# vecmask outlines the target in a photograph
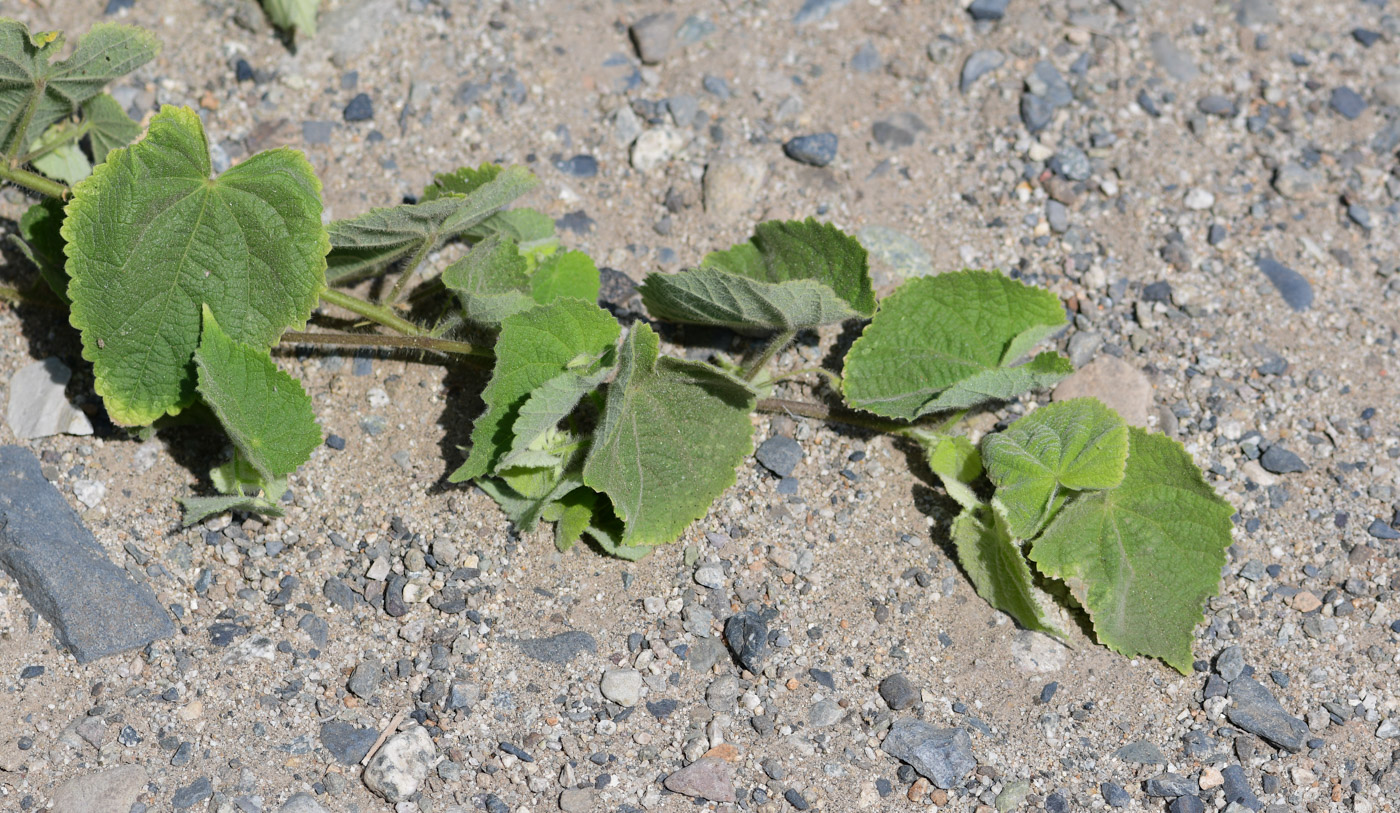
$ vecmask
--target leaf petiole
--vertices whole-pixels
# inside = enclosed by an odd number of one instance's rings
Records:
[[[421,335],[413,336],[397,336],[369,333],[311,332],[289,331],[282,335],[280,344],[306,344],[328,346],[389,347],[393,348],[426,350],[466,357],[469,363],[476,363],[480,366],[488,366],[494,357],[491,349],[456,341]]]
[[[746,381],[753,382],[768,363],[796,337],[796,329],[786,329],[776,335],[757,358],[745,369],[743,377]]]
[[[328,288],[321,291],[320,296],[323,301],[343,308],[383,326],[409,336],[424,336],[427,332],[418,326],[396,314],[391,308],[366,301],[336,289]]]
[[[816,374],[825,380],[832,389],[839,392],[842,384],[842,378],[839,374],[821,367],[810,367],[792,371],[773,378],[772,383],[776,384],[810,374]]]
[[[29,153],[24,155],[18,159],[17,164],[28,164],[78,140],[91,130],[91,121],[85,120],[63,131],[61,137],[56,139]]]
[[[8,181],[42,195],[62,200],[67,199],[70,191],[68,186],[56,181],[51,180],[33,172],[17,167],[8,166],[4,162],[0,162],[0,180]]]

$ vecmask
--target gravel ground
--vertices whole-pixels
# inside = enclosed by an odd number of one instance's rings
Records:
[[[681,542],[633,565],[580,549],[559,555],[544,532],[519,537],[485,494],[448,485],[482,381],[418,359],[285,353],[279,360],[307,384],[324,428],[338,437],[296,475],[285,520],[219,519],[182,531],[173,497],[195,491],[223,448],[193,431],[131,441],[104,420],[72,330],[50,312],[0,307],[0,382],[33,361],[55,355],[75,370],[68,396],[91,416],[97,435],[25,441],[115,561],[150,584],[179,629],[146,649],[79,666],[4,576],[0,578],[0,803],[5,810],[423,811],[852,810],[1396,810],[1400,789],[1397,341],[1400,100],[1400,20],[1384,0],[1196,2],[978,0],[972,4],[828,0],[696,4],[330,0],[317,36],[290,51],[249,0],[111,0],[108,18],[156,30],[166,51],[113,93],[141,117],[165,103],[199,107],[221,164],[285,143],[304,150],[322,177],[328,214],[341,218],[415,194],[435,172],[489,160],[530,165],[544,181],[526,202],[557,218],[566,242],[635,280],[745,238],[757,220],[815,215],[862,235],[885,291],[905,276],[966,266],[997,267],[1057,292],[1076,316],[1060,347],[1087,368],[1071,389],[1105,395],[1136,421],[1180,438],[1239,512],[1228,572],[1198,631],[1196,675],[1118,656],[1076,633],[1071,649],[1021,630],[978,598],[946,552],[953,507],[898,443],[788,418],[759,420],[757,438],[792,437],[801,453],[787,481],[757,462]],[[101,1],[7,4],[31,27],[79,32],[101,16]],[[778,363],[806,367],[850,335],[809,335]],[[975,435],[1033,407],[1026,400],[972,420]],[[25,199],[11,188],[0,205],[0,231],[12,231]],[[358,763],[382,732],[392,735],[363,775]],[[724,647],[725,631],[752,633],[736,657]],[[29,272],[10,254],[5,280]]]

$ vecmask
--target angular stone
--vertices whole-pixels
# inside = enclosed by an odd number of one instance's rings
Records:
[[[366,787],[392,804],[412,797],[426,777],[437,755],[436,748],[426,729],[420,726],[416,726],[389,737],[364,770],[362,777]]]
[[[569,631],[546,638],[518,640],[514,642],[523,653],[534,660],[561,665],[567,664],[582,652],[597,653],[597,642],[590,634],[580,631]]]
[[[698,798],[720,803],[732,803],[736,801],[732,766],[726,760],[711,756],[701,758],[687,766],[668,775],[662,784],[667,790],[694,798]]]
[[[979,79],[1001,67],[1005,63],[1006,57],[1002,52],[992,49],[980,49],[972,53],[964,63],[960,74],[959,87],[960,92],[966,95]]]
[[[1189,777],[1169,772],[1165,772],[1157,776],[1147,779],[1144,783],[1144,791],[1150,796],[1164,798],[1173,798],[1197,794],[1197,786]]]
[[[940,789],[951,789],[978,764],[972,752],[970,738],[966,731],[959,728],[938,728],[926,722],[910,717],[902,717],[895,722],[882,745],[882,750],[909,765]]]
[[[287,799],[279,809],[277,813],[326,813],[325,809],[309,794],[302,792],[295,794]]]
[[[740,666],[757,675],[762,669],[762,664],[768,653],[767,635],[768,631],[766,623],[757,614],[746,611],[731,616],[726,620],[723,633],[726,642]]]
[[[136,802],[146,784],[147,774],[142,767],[135,765],[124,765],[118,767],[76,777],[67,781],[55,791],[49,813],[128,813]]]
[[[1127,423],[1146,428],[1149,410],[1153,399],[1151,383],[1145,374],[1127,362],[1114,356],[1103,355],[1059,383],[1052,392],[1053,400],[1059,401],[1088,396],[1096,397],[1119,413]]]
[[[66,398],[65,389],[71,377],[71,370],[54,356],[22,367],[10,379],[8,397],[7,420],[12,432],[18,439],[32,439],[64,434],[85,436],[93,434],[93,428],[85,414],[71,405]]]
[[[1275,172],[1272,181],[1275,190],[1285,197],[1292,199],[1303,199],[1312,195],[1322,185],[1322,178],[1318,173],[1296,162],[1288,162],[1278,167]]]
[[[921,693],[914,687],[903,673],[895,673],[885,678],[879,685],[879,693],[891,709],[898,711],[906,710],[920,701]]]
[[[322,724],[319,734],[320,744],[328,750],[337,761],[344,765],[354,765],[359,763],[368,753],[378,736],[378,732],[372,728],[355,726],[345,721],[331,720]]]
[[[20,589],[33,608],[52,625],[59,639],[71,649],[79,663],[133,649],[174,634],[172,622],[147,585],[136,583],[126,571],[116,566],[59,492],[43,478],[37,457],[19,446],[0,446],[0,565],[19,583]]]
[[[189,784],[176,789],[171,798],[171,804],[175,809],[180,810],[191,808],[209,799],[213,795],[212,779],[207,776],[201,776]]]
[[[671,49],[674,35],[678,26],[675,13],[665,12],[646,16],[632,24],[629,29],[629,34],[636,49],[638,56],[645,64],[656,64],[663,60]]]
[[[1293,752],[1302,750],[1309,731],[1305,722],[1288,714],[1274,696],[1261,684],[1252,678],[1240,676],[1231,683],[1228,697],[1233,702],[1226,712],[1227,719],[1236,726],[1255,735],[1280,748]]]
[[[1158,747],[1153,743],[1147,740],[1137,740],[1121,747],[1112,753],[1115,757],[1125,762],[1143,765],[1162,765],[1166,764],[1166,758]]]
[[[792,438],[782,435],[774,435],[763,442],[755,452],[755,459],[766,468],[781,477],[789,477],[803,458],[802,447]]]

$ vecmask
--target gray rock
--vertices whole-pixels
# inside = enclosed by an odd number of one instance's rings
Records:
[[[1231,97],[1221,94],[1210,94],[1198,100],[1197,107],[1202,113],[1228,118],[1234,116],[1238,113],[1238,108],[1235,102]]]
[[[880,55],[873,43],[867,40],[855,53],[850,62],[850,68],[859,73],[872,73],[879,70],[882,64]]]
[[[12,432],[19,439],[32,439],[64,434],[84,436],[93,434],[93,428],[85,414],[71,405],[66,398],[65,389],[71,378],[71,370],[54,356],[24,366],[12,375],[9,382],[7,421]]]
[[[870,225],[862,228],[855,236],[872,257],[882,263],[899,279],[904,279],[927,276],[934,273],[932,259],[928,252],[914,239],[894,229],[878,225]]]
[[[661,62],[671,50],[674,36],[678,26],[675,14],[668,12],[647,15],[629,26],[629,34],[639,57],[644,63],[653,64]]]
[[[1199,76],[1199,71],[1191,59],[1177,47],[1170,37],[1162,33],[1156,33],[1150,36],[1150,49],[1154,59],[1161,68],[1170,76],[1180,82],[1190,82]]]
[[[14,578],[31,606],[52,625],[60,641],[71,649],[79,663],[139,647],[174,634],[173,624],[147,585],[136,583],[126,571],[116,566],[59,492],[43,477],[38,459],[26,449],[16,446],[0,446],[0,566]]]
[[[1106,781],[1100,784],[1100,793],[1111,807],[1116,808],[1124,808],[1130,806],[1133,798],[1119,785],[1110,781]]]
[[[1010,0],[974,0],[967,8],[968,13],[974,20],[983,21],[995,21],[1003,19]]]
[[[325,809],[317,802],[313,796],[307,793],[301,792],[289,797],[281,806],[278,813],[326,813]]]
[[[353,670],[347,686],[351,693],[363,699],[369,699],[375,692],[383,675],[383,666],[377,659],[368,659],[359,663]]]
[[[1076,369],[1086,365],[1093,359],[1094,355],[1103,343],[1103,339],[1098,333],[1090,332],[1077,332],[1070,337],[1067,348],[1068,357]]]
[[[597,653],[597,642],[590,634],[580,631],[569,631],[546,638],[536,639],[523,639],[513,642],[527,656],[538,661],[560,665],[567,664],[582,652]]]
[[[740,666],[757,675],[762,669],[762,664],[768,653],[767,635],[768,631],[766,623],[755,613],[744,611],[729,617],[724,624],[724,639]]]
[[[1236,19],[1239,24],[1247,26],[1255,26],[1275,23],[1278,19],[1277,11],[1272,0],[1241,0],[1236,13]]]
[[[1031,93],[1023,93],[1020,104],[1020,112],[1023,123],[1032,134],[1040,132],[1050,125],[1053,119],[1055,108],[1049,101],[1042,97]]]
[[[1053,400],[1059,401],[1088,396],[1096,397],[1114,409],[1130,424],[1145,428],[1153,398],[1151,382],[1141,371],[1122,359],[1104,354],[1059,383],[1052,392]]]
[[[473,708],[481,699],[481,689],[477,684],[468,682],[458,682],[451,685],[444,700],[444,706],[448,711],[453,711]]]
[[[803,458],[802,449],[796,441],[784,435],[774,435],[763,442],[755,452],[755,459],[766,468],[781,477],[789,477]]]
[[[1400,532],[1393,528],[1384,521],[1380,519],[1374,519],[1367,528],[1367,533],[1374,538],[1384,540],[1393,540],[1400,539]]]
[[[600,683],[600,690],[604,697],[624,707],[636,706],[640,702],[643,685],[642,675],[635,669],[609,669],[603,673]]]
[[[994,49],[980,49],[972,53],[964,63],[960,76],[959,86],[960,92],[966,94],[980,78],[994,71],[1003,65],[1006,59],[1003,53]]]
[[[813,728],[824,728],[834,725],[844,717],[845,712],[836,701],[828,699],[815,703],[809,711],[808,720],[809,726]]]
[[[392,804],[412,797],[426,777],[437,755],[436,748],[425,728],[415,726],[389,737],[364,770],[362,777],[366,787]]]
[[[147,780],[146,770],[136,765],[125,765],[76,777],[65,782],[55,790],[49,813],[129,813],[143,790]]]
[[[848,4],[851,0],[806,0],[793,17],[793,23],[799,25],[821,21],[832,11],[838,9]]]
[[[1356,120],[1365,110],[1367,105],[1364,99],[1355,91],[1348,87],[1343,86],[1334,89],[1330,95],[1329,104],[1332,110],[1349,120]]]
[[[1112,753],[1115,757],[1125,762],[1143,765],[1162,765],[1166,763],[1166,757],[1155,744],[1147,740],[1137,740],[1121,747]]]
[[[338,762],[344,765],[356,765],[366,756],[378,737],[378,731],[372,728],[358,727],[348,722],[337,720],[330,720],[321,725],[319,736],[321,745],[326,748]]]
[[[1052,106],[1056,108],[1067,106],[1073,101],[1073,93],[1067,82],[1053,63],[1047,60],[1041,60],[1034,65],[1032,70],[1025,80],[1027,90],[1034,95],[1044,98]]]
[[[734,789],[733,769],[730,763],[716,757],[703,757],[689,765],[668,775],[662,784],[667,790],[693,798],[698,798],[721,803],[731,803],[736,801]]]
[[[686,661],[691,670],[703,674],[708,673],[724,656],[724,644],[717,638],[710,637],[697,639],[691,646],[686,656]]]
[[[703,204],[706,212],[722,216],[738,215],[749,209],[760,198],[767,175],[766,164],[751,158],[714,161],[707,166],[702,180]]]
[[[1228,698],[1233,701],[1225,715],[1232,724],[1269,742],[1277,747],[1296,753],[1301,750],[1309,733],[1305,722],[1288,714],[1277,700],[1263,685],[1251,678],[1242,676],[1231,682]]]
[[[333,123],[329,121],[304,121],[302,125],[303,140],[310,145],[323,145],[329,143],[333,130]]]
[[[898,711],[906,710],[919,702],[921,698],[921,694],[911,683],[903,673],[895,673],[885,678],[879,685],[879,692],[882,698],[891,709]]]
[[[1147,779],[1144,783],[1144,789],[1148,796],[1166,798],[1173,798],[1197,794],[1197,786],[1189,777],[1169,772],[1165,772],[1157,776]]]
[[[176,789],[171,799],[171,805],[178,810],[190,808],[207,800],[213,795],[212,779],[207,776],[201,776],[188,785]]]
[[[1238,804],[1251,810],[1260,810],[1263,806],[1261,802],[1253,792],[1243,768],[1239,765],[1229,765],[1221,770],[1223,781],[1222,790],[1225,801],[1229,804]]]
[[[558,801],[560,809],[564,813],[589,813],[593,810],[596,799],[596,791],[589,789],[579,789],[575,788],[562,791]]]
[[[1292,199],[1301,199],[1311,196],[1321,185],[1322,179],[1316,172],[1296,162],[1287,162],[1276,169],[1272,181],[1275,190],[1285,197]]]
[[[1052,156],[1048,165],[1051,170],[1065,178],[1072,181],[1080,181],[1087,180],[1092,173],[1092,166],[1086,153],[1081,149],[1072,145],[1067,145],[1059,150]]]
[[[1069,215],[1067,207],[1062,203],[1056,200],[1051,199],[1046,201],[1046,218],[1051,231],[1057,234],[1063,234],[1069,229]]]
[[[1238,646],[1230,646],[1221,651],[1216,657],[1215,666],[1216,672],[1227,682],[1231,682],[1241,675],[1246,665],[1243,650]]]
[[[1269,257],[1261,256],[1256,259],[1256,265],[1275,287],[1292,310],[1300,312],[1308,310],[1314,300],[1314,292],[1308,280],[1295,270]]]
[[[1375,732],[1376,737],[1383,740],[1400,738],[1400,717],[1392,717],[1384,720],[1379,724]]]
[[[896,720],[881,746],[884,751],[899,760],[908,764],[918,773],[928,779],[938,788],[950,789],[975,768],[978,762],[972,752],[970,738],[965,730],[958,728],[939,728],[910,716]]]
[[[873,140],[880,146],[895,149],[911,146],[915,143],[919,134],[927,130],[927,126],[917,115],[907,112],[901,112],[873,123],[871,131]]]
[[[826,132],[795,137],[784,144],[784,153],[793,160],[805,164],[818,167],[825,167],[835,160],[838,147],[838,138],[834,133]]]
[[[1307,466],[1297,454],[1280,445],[1274,444],[1269,447],[1260,458],[1260,464],[1266,471],[1276,474],[1297,473],[1307,471]]]

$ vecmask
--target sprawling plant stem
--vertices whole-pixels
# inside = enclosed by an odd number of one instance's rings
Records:
[[[796,337],[796,330],[789,329],[778,333],[764,349],[761,354],[748,365],[744,372],[744,379],[751,382],[762,372],[768,363]]]
[[[853,411],[830,407],[821,403],[775,398],[758,399],[756,411],[768,413],[796,415],[823,421],[845,424],[887,434],[905,434],[911,429],[910,425],[896,421],[888,420]]]
[[[85,120],[77,125],[69,128],[63,133],[63,137],[46,144],[40,148],[22,156],[17,160],[17,164],[28,164],[78,140],[89,132],[91,128],[91,121]]]
[[[369,320],[407,336],[425,336],[428,332],[411,322],[397,315],[391,308],[365,301],[336,289],[328,288],[321,292],[321,300],[346,309]]]
[[[383,299],[382,303],[394,304],[398,302],[409,280],[415,275],[417,270],[429,254],[436,246],[436,241],[425,241],[405,264],[402,272],[396,281],[388,296]]]
[[[70,191],[68,186],[17,166],[12,166],[0,161],[0,180],[11,182],[42,195],[62,200],[66,199]]]
[[[420,335],[400,336],[368,333],[316,332],[288,331],[281,336],[280,344],[307,344],[327,346],[384,347],[433,351],[462,357],[468,363],[480,366],[488,366],[494,357],[490,349],[456,341]]]

